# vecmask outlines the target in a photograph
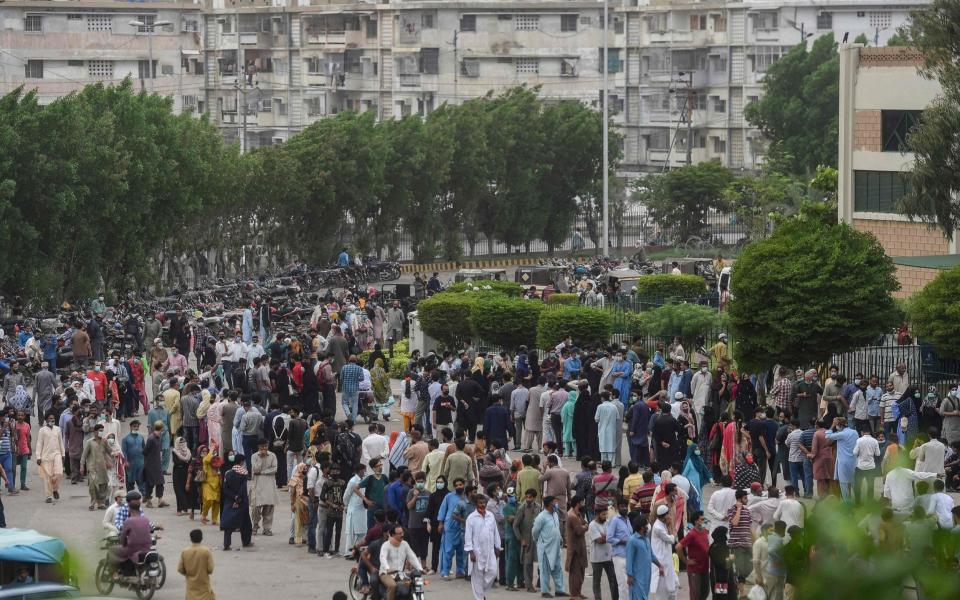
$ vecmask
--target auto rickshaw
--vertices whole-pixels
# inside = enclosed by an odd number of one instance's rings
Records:
[[[26,569],[33,582],[42,582],[55,583],[73,586],[77,586],[77,577],[71,568],[68,551],[62,540],[42,534],[34,530],[18,529],[0,529],[0,589],[6,589],[8,585],[15,584],[19,572]]]

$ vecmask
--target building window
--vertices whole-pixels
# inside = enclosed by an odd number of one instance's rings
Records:
[[[114,63],[110,60],[87,60],[88,72],[89,78],[106,79],[112,79],[114,72]]]
[[[83,20],[83,17],[84,18],[82,14],[74,13],[70,13],[66,16],[68,21],[73,20]]]
[[[906,141],[910,131],[918,124],[922,111],[912,110],[881,110],[883,152],[903,152],[907,151]]]
[[[515,70],[516,74],[539,74],[539,59],[535,58],[519,58],[515,60]]]
[[[648,15],[644,17],[647,23],[647,29],[648,33],[665,33],[667,30],[667,21],[668,15],[665,13]]]
[[[156,15],[137,15],[136,20],[144,24],[137,27],[137,33],[147,33],[153,28],[153,24],[156,20]]]
[[[707,14],[702,14],[698,15],[694,14],[690,16],[690,30],[707,30]]]
[[[38,15],[27,15],[24,20],[24,31],[31,33],[42,33],[43,29],[42,24],[42,17]]]
[[[832,19],[832,13],[828,12],[820,12],[817,17],[817,30],[831,30],[833,26]]]
[[[726,154],[726,140],[717,137],[713,139],[713,150],[715,154]]]
[[[233,31],[233,24],[231,18],[227,18],[220,20],[221,28],[221,34],[231,34]]]
[[[476,15],[462,15],[460,19],[460,31],[465,32],[476,32]]]
[[[366,20],[366,38],[377,38],[377,21],[372,19]]]
[[[469,77],[479,77],[479,60],[474,58],[467,58],[462,60],[460,70],[462,76]]]
[[[421,72],[425,74],[439,74],[439,48],[421,48],[420,61]]]
[[[722,114],[726,114],[726,100],[721,98],[718,96],[711,96],[711,100],[713,104],[713,108],[714,112]]]
[[[112,32],[113,28],[113,17],[108,15],[87,15],[86,22],[87,31],[94,32]]]
[[[434,13],[423,13],[421,16],[421,29],[432,29],[435,27],[434,22]]]
[[[657,130],[642,136],[644,138],[645,144],[648,150],[666,150],[669,148],[670,138],[669,132],[665,130]]]
[[[515,31],[535,31],[539,29],[539,15],[534,15],[520,14],[516,16],[515,23]]]
[[[577,77],[576,61],[572,59],[561,59],[561,77]]]
[[[759,46],[755,48],[753,57],[754,63],[754,71],[758,73],[765,73],[772,64],[779,60],[782,54],[782,49],[778,46]]]
[[[28,60],[25,65],[25,78],[30,79],[43,79],[43,60]]]
[[[138,60],[138,67],[139,79],[151,79],[156,77],[156,62],[155,60],[151,68],[150,60]]]
[[[620,49],[608,48],[607,63],[608,73],[617,73],[621,72],[623,68],[623,64],[620,58]],[[599,49],[598,67],[601,67],[603,63],[604,48]],[[602,73],[602,68],[597,69]]]
[[[562,14],[561,17],[561,32],[576,32],[578,27],[578,15],[574,14]]]
[[[891,13],[886,11],[873,11],[875,12],[868,12],[870,29],[887,29],[891,27]]]
[[[623,111],[625,104],[624,99],[614,94],[609,94],[608,96],[610,101],[609,110],[609,114],[616,115]],[[602,90],[599,95],[599,102],[602,109],[604,98],[603,90]]]
[[[321,115],[320,98],[315,96],[314,98],[308,98],[303,101],[306,106],[307,110],[307,116],[317,116]]]
[[[901,199],[910,189],[909,182],[897,172],[887,171],[858,171],[854,171],[854,210],[860,212],[899,213],[899,204]]]
[[[769,11],[765,12],[760,12],[752,14],[753,20],[754,30],[776,30],[779,26],[779,11]]]
[[[283,116],[287,116],[287,106],[281,98],[275,98],[273,99],[275,106],[275,111],[278,115]]]
[[[181,110],[185,111],[190,110],[195,110],[197,103],[197,99],[195,95],[183,95],[182,98]]]

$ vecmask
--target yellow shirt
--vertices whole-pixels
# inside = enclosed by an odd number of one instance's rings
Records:
[[[643,477],[638,473],[629,475],[624,479],[623,492],[623,497],[628,498],[626,499],[632,498],[634,491],[643,485]]]
[[[199,544],[193,544],[182,551],[178,567],[178,572],[186,577],[186,600],[215,600],[215,595],[210,582],[210,576],[214,569],[213,557],[209,548]]]

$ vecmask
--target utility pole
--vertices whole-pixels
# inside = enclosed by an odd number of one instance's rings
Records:
[[[245,153],[247,144],[246,139],[247,125],[246,120],[247,112],[246,71],[241,42],[239,11],[235,9],[235,16],[236,20],[235,27],[237,43],[237,60],[236,71],[242,83],[238,87],[239,92],[238,97],[238,107],[241,111],[241,118],[242,120],[240,149],[241,153]],[[242,96],[242,106],[239,106],[239,97]]]
[[[688,76],[686,91],[686,98],[685,102],[686,106],[687,133],[686,160],[687,166],[692,165],[692,146],[693,140],[692,121],[694,102],[694,92],[692,87],[693,73],[692,71],[687,74]]]
[[[609,0],[603,0],[603,41],[602,88],[602,119],[603,123],[602,136],[603,151],[602,170],[602,218],[603,222],[602,233],[602,242],[603,248],[600,256],[606,256],[609,248],[609,159],[608,122],[608,76],[609,66],[608,51],[608,29],[609,23],[608,14]]]
[[[148,36],[148,63],[147,76],[150,80],[150,84],[151,92],[155,92],[155,80],[156,70],[154,64],[153,55],[152,40],[156,27],[161,27],[171,25],[171,22],[163,20],[156,20],[151,22],[132,20],[128,24],[134,27],[145,30]]]
[[[454,105],[459,104],[458,99],[458,82],[460,66],[458,59],[458,43],[459,29],[454,30],[453,43],[454,71],[454,87],[453,85],[454,93]]]

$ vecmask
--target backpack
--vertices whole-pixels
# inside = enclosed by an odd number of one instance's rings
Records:
[[[530,371],[528,359],[528,354],[520,354],[518,357],[516,371],[517,377],[521,379],[525,379],[530,375]]]
[[[353,470],[357,464],[357,450],[350,432],[339,433],[336,439],[332,458],[336,463],[340,465],[342,472],[349,472]]]
[[[318,385],[322,386],[327,384],[324,365],[327,363],[323,362],[319,364],[319,365],[316,371],[315,375],[318,382]]]

